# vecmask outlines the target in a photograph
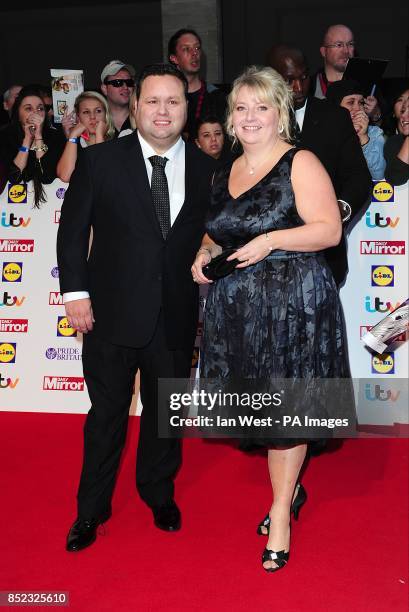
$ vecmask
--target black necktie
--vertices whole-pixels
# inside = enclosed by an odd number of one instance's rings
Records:
[[[170,204],[167,178],[165,172],[165,167],[168,160],[166,157],[155,156],[149,157],[149,160],[153,167],[151,183],[151,189],[154,206],[162,234],[165,240],[171,225],[170,220]]]

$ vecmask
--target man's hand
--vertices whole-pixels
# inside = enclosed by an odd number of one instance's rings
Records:
[[[65,306],[66,313],[70,326],[80,332],[85,333],[93,329],[93,324],[95,321],[92,310],[91,301],[88,297],[83,299],[73,300],[66,303]]]

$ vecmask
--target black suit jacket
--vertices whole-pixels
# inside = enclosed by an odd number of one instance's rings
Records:
[[[333,106],[324,100],[309,97],[307,103],[301,136],[301,147],[309,150],[316,154],[326,169],[332,180],[337,198],[344,200],[351,206],[352,213],[351,218],[364,212],[364,205],[369,202],[368,197],[372,187],[371,177],[359,141],[352,124],[348,110]],[[327,261],[331,268],[337,284],[341,284],[345,278],[348,269],[345,240],[343,237],[339,245],[325,251]]]
[[[115,344],[136,347],[145,346],[153,335],[160,310],[163,312],[167,342],[170,349],[187,349],[192,346],[195,336],[198,311],[198,289],[192,280],[190,269],[204,232],[204,219],[209,200],[213,162],[193,145],[186,143],[185,172],[185,202],[165,241],[162,236],[155,212],[144,160],[138,138],[134,134],[88,148],[79,159],[64,200],[58,233],[57,248],[61,293],[86,290],[91,298],[95,320],[94,332]],[[88,257],[89,234],[92,226],[92,246]]]

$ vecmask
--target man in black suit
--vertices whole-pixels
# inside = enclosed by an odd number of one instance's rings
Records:
[[[334,108],[325,101],[310,96],[310,79],[306,59],[300,50],[291,46],[282,44],[273,46],[269,54],[269,65],[280,73],[292,89],[298,138],[298,145],[315,153],[326,169],[332,180],[336,194],[342,208],[350,212],[349,222],[355,216],[364,212],[363,208],[368,199],[372,185],[369,171],[357,136],[348,113],[343,108]],[[348,269],[345,239],[344,237],[338,246],[326,250],[325,255],[338,286],[344,282]]]
[[[178,439],[158,439],[158,411],[165,418],[166,406],[158,406],[158,378],[189,378],[197,322],[198,290],[192,279],[190,269],[203,234],[213,166],[211,161],[194,146],[183,142],[180,135],[186,121],[187,105],[187,82],[182,73],[171,65],[159,64],[145,68],[141,75],[136,92],[135,118],[139,129],[134,134],[86,149],[79,159],[62,207],[57,246],[61,288],[70,325],[84,333],[83,354],[84,374],[92,404],[84,428],[84,460],[78,494],[78,517],[68,533],[67,550],[76,551],[91,545],[96,538],[97,526],[111,516],[111,500],[122,449],[124,445],[135,374],[140,369],[142,410],[137,458],[136,483],[140,496],[152,509],[156,527],[170,531],[178,530],[181,523],[180,512],[174,500],[174,478],[181,462],[181,448]],[[93,233],[91,250],[88,257],[89,236],[92,227]]]

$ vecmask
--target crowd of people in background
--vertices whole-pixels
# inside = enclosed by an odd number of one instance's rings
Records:
[[[292,125],[294,144],[311,150],[317,155],[331,176],[341,205],[346,209],[345,216],[353,217],[363,205],[368,195],[369,179],[380,180],[384,178],[395,185],[404,184],[409,178],[409,78],[393,79],[390,87],[376,97],[366,90],[365,84],[343,78],[349,59],[355,56],[356,46],[353,32],[346,25],[330,25],[324,33],[319,50],[323,61],[322,67],[315,75],[310,75],[306,58],[301,49],[285,44],[274,44],[266,56],[266,64],[279,72],[292,90],[294,111]],[[0,131],[0,188],[2,192],[7,182],[34,181],[34,203],[38,208],[44,201],[43,185],[50,183],[57,177],[65,182],[69,181],[82,148],[130,134],[137,128],[135,121],[135,94],[136,72],[133,66],[120,60],[112,60],[102,70],[99,91],[85,91],[77,98],[74,110],[64,115],[61,123],[54,123],[51,87],[38,84],[23,85],[13,84],[3,93],[3,112]],[[225,132],[226,99],[230,86],[207,83],[201,76],[203,50],[200,35],[192,29],[184,28],[174,33],[168,44],[168,62],[176,66],[188,80],[188,117],[183,133],[184,139],[192,141],[220,166],[240,152]],[[355,184],[358,195],[344,194],[348,184]],[[348,127],[345,111],[334,110],[338,107],[348,110]]]

